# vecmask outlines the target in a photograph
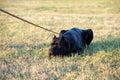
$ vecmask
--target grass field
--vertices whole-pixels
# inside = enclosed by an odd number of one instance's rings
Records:
[[[82,29],[86,29],[90,28],[93,29],[94,35],[94,39],[91,44],[91,45],[86,48],[83,54],[79,55],[74,55],[70,57],[58,58],[54,58],[49,61],[48,55],[48,51],[52,38],[55,34],[41,29],[16,19],[4,13],[0,12],[0,80],[120,80],[120,4],[120,0],[0,0],[0,8],[4,9],[19,16],[32,22],[54,31],[58,32],[63,29],[69,29],[73,27],[77,27]]]

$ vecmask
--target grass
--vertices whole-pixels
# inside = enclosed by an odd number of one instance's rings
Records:
[[[70,57],[58,58],[54,58],[50,60],[48,58],[48,51],[52,38],[55,34],[48,32],[16,19],[10,16],[0,12],[0,80],[105,80],[119,80],[120,78],[120,36],[120,9],[119,0],[82,0],[34,0],[27,1],[21,0],[0,0],[0,8],[4,9],[17,15],[21,17],[44,27],[58,32],[63,29],[69,29],[73,27],[77,27],[82,29],[86,29],[90,28],[93,29],[94,35],[94,39],[91,44],[91,45],[86,48],[83,54],[79,55],[74,55]]]

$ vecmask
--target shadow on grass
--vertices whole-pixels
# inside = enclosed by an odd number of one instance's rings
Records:
[[[104,39],[105,38],[101,38],[101,40],[91,43],[91,45],[86,48],[84,53],[82,54],[86,53],[85,54],[91,55],[96,53],[100,51],[111,52],[113,50],[115,50],[120,49],[120,37],[119,36],[117,37],[108,36],[108,37]]]
[[[99,40],[95,42],[91,43],[92,44],[87,47],[86,48],[84,51],[84,53],[79,56],[83,56],[95,54],[99,52],[99,51],[112,52],[110,51],[120,49],[120,37],[119,36],[117,37],[108,36],[107,38],[102,38]],[[32,54],[38,54],[42,56],[47,54],[48,51],[44,51],[47,49],[44,49],[50,47],[49,43],[41,43],[43,44],[31,45],[22,44],[10,45],[7,47],[11,48],[15,48],[13,49],[17,50],[18,54],[20,53],[21,54],[22,53],[24,55],[26,53],[34,55]],[[74,55],[72,52],[71,54],[67,55],[68,57]]]

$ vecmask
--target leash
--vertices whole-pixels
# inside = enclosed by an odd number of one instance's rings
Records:
[[[7,14],[20,20],[28,23],[32,25],[40,28],[53,33],[58,34],[60,33],[58,33],[53,31],[45,28],[36,24],[33,23],[26,20],[15,15],[2,9],[0,9],[0,11]]]

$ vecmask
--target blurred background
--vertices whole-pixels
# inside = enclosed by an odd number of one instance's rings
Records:
[[[91,45],[85,49],[85,52],[79,56],[66,57],[62,59],[57,58],[50,60],[48,58],[48,51],[51,42],[54,35],[58,35],[41,29],[19,20],[8,15],[0,11],[0,79],[3,80],[17,80],[15,79],[24,80],[79,80],[119,80],[120,78],[120,50],[120,0],[0,0],[0,8],[12,13],[22,18],[56,32],[60,32],[60,30],[69,29],[75,27],[82,29],[86,29],[91,28],[94,33],[94,39]]]

